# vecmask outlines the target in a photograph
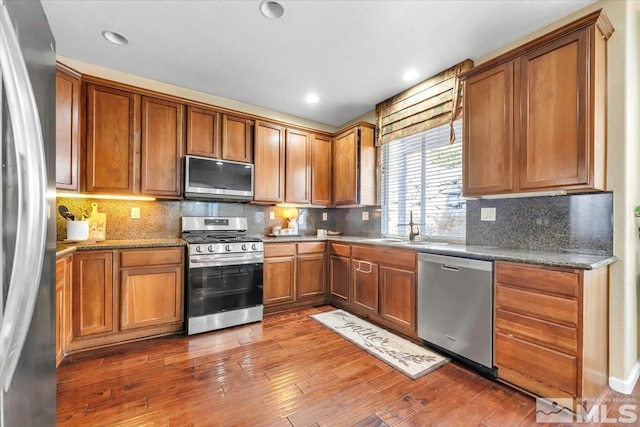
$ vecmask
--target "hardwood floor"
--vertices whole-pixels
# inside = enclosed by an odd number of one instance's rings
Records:
[[[485,378],[455,363],[450,363],[415,381],[410,379],[329,330],[307,316],[333,308],[326,306],[266,316],[263,322],[189,337],[179,336],[144,341],[66,358],[58,370],[58,402],[57,421],[60,426],[292,426],[494,426],[543,425],[535,423],[535,400],[502,384]]]

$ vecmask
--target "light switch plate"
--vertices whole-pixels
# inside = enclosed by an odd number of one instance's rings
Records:
[[[270,211],[269,214],[269,219],[271,220],[275,220],[275,213],[274,211]]]
[[[131,210],[131,218],[134,219],[140,219],[140,208],[138,207],[132,207]]]
[[[322,221],[326,221],[328,220],[328,216],[327,212],[323,212],[322,215]]]
[[[488,208],[481,208],[481,221],[496,221],[496,209],[495,207],[492,207]]]
[[[364,221],[368,221],[369,219],[369,212],[367,211],[363,211],[362,214],[362,220]]]

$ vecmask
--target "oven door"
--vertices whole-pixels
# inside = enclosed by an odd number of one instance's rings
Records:
[[[191,318],[252,307],[261,306],[263,301],[263,266],[262,262],[241,264],[195,267],[191,266],[188,273],[187,316]]]

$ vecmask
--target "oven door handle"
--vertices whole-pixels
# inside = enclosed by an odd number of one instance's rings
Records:
[[[225,266],[242,265],[258,263],[263,263],[263,255],[258,256],[253,256],[249,257],[245,256],[237,256],[221,257],[217,256],[211,257],[203,257],[193,258],[189,260],[189,268],[199,268],[214,267]]]

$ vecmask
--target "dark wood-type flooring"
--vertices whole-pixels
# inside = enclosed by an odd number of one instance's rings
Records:
[[[470,426],[496,427],[536,425],[534,399],[500,383],[485,378],[455,363],[450,363],[415,381],[410,379],[329,330],[307,316],[333,307],[326,306],[266,316],[263,322],[190,337],[178,336],[149,340],[65,358],[58,370],[58,399],[57,420],[59,426],[310,426]],[[633,396],[640,396],[637,387]]]

